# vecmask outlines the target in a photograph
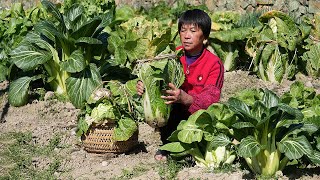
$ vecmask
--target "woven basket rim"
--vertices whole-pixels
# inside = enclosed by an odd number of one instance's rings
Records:
[[[102,123],[96,123],[94,122],[90,125],[89,130],[92,128],[103,127],[107,126],[111,126],[116,125],[116,121],[109,120],[111,121],[107,120],[109,121]]]

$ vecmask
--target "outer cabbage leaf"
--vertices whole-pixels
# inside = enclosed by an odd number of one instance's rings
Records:
[[[311,46],[310,50],[304,53],[302,57],[303,60],[306,61],[306,70],[309,76],[318,77],[320,77],[320,43],[318,43],[316,44]]]
[[[28,100],[28,92],[30,83],[32,80],[32,78],[30,77],[22,77],[14,81],[10,84],[9,91],[9,101],[11,105],[16,106],[21,106],[26,104]]]
[[[137,125],[135,121],[129,118],[124,118],[117,121],[118,126],[114,129],[114,140],[119,141],[125,141],[129,139],[137,130],[138,129]]]
[[[94,64],[90,64],[90,67],[89,67],[83,71],[82,72],[79,76],[72,76],[67,79],[66,83],[67,87],[67,91],[70,99],[73,104],[74,105],[79,108],[84,106],[84,102],[86,102],[94,90],[102,83],[100,74],[99,73],[97,68]]]
[[[230,71],[234,70],[236,67],[236,60],[239,56],[239,51],[237,47],[233,45],[226,43],[212,43],[211,45],[217,55],[223,62],[225,70],[229,72]]]
[[[27,44],[29,45],[22,45],[18,47],[11,52],[11,58],[14,64],[18,67],[26,71],[35,69],[37,65],[43,64],[52,59],[52,55],[46,51],[40,49],[36,47],[31,44]]]
[[[239,27],[241,28],[236,28],[228,30],[215,32],[211,33],[210,38],[218,39],[219,40],[223,42],[233,42],[237,40],[243,40],[249,36],[252,32],[253,29],[250,27]]]

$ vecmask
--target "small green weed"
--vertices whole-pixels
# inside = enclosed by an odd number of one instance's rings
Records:
[[[35,99],[37,99],[41,101],[43,101],[46,93],[46,90],[43,88],[38,88],[36,89],[35,89],[32,95],[33,95]]]
[[[183,168],[183,164],[180,163],[170,158],[169,158],[167,162],[160,163],[158,166],[158,173],[161,178],[162,179],[171,180],[176,179],[177,173]]]
[[[111,180],[124,180],[131,179],[135,177],[137,177],[141,175],[147,171],[148,171],[148,168],[145,167],[141,165],[137,165],[139,166],[135,166],[132,170],[124,169],[122,171],[122,175],[119,176],[114,178],[111,178]]]
[[[50,140],[48,145],[40,146],[35,144],[32,140],[32,135],[29,131],[28,133],[15,132],[13,133],[6,133],[0,135],[0,155],[1,159],[0,164],[0,179],[47,179],[49,180],[54,179],[58,179],[53,175],[59,168],[61,163],[59,157],[54,153],[54,149],[60,146],[60,136],[56,135]]]

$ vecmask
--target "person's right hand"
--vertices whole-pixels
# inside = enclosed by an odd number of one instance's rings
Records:
[[[136,85],[137,94],[141,96],[143,95],[144,91],[144,85],[142,81],[140,80],[139,79]]]

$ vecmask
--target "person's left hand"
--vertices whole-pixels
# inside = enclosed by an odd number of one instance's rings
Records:
[[[177,103],[181,102],[181,89],[177,88],[174,84],[170,83],[168,85],[170,89],[165,91],[165,93],[168,95],[164,96],[161,96],[162,100],[163,99],[167,101],[164,103],[168,104]]]

